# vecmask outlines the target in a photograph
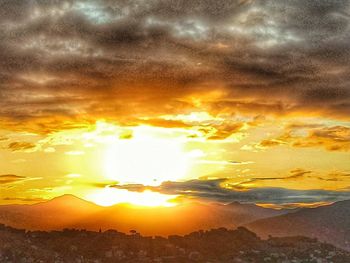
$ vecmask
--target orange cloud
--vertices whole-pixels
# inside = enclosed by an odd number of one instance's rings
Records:
[[[36,147],[36,145],[32,143],[26,142],[11,142],[13,143],[9,143],[7,147],[12,151],[15,152],[23,151],[24,152],[33,151]]]
[[[4,175],[0,175],[0,184],[5,184],[12,183],[25,180],[26,178],[26,177],[10,174],[6,174]]]
[[[324,148],[329,151],[350,151],[350,127],[340,126],[325,127],[309,129],[306,135],[301,135],[297,132],[301,127],[305,129],[305,126],[288,126],[285,133],[276,138],[270,139],[266,139],[260,142],[257,146],[264,148],[277,146],[282,145],[289,145],[289,146],[305,148],[310,147],[320,147]]]

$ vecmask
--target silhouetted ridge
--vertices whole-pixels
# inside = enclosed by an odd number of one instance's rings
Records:
[[[209,229],[221,227],[233,228],[243,224],[263,218],[279,215],[289,211],[280,211],[272,209],[266,209],[253,205],[248,205],[242,204],[235,206],[219,204],[212,204],[197,202],[183,203],[175,207],[135,207],[123,204],[119,204],[109,207],[102,207],[89,202],[72,195],[64,195],[48,201],[28,206],[29,205],[0,206],[0,222],[15,227],[36,230],[44,230],[61,229],[65,227],[72,228],[84,228],[92,230],[116,228],[126,232],[131,229],[135,228],[146,234],[153,235],[183,234],[200,229]]]
[[[331,243],[350,251],[350,200],[345,200],[334,203],[330,205],[321,206],[316,208],[304,208],[296,212],[269,218],[261,219],[246,225],[249,229],[264,237],[269,235],[276,236],[291,236],[300,235],[312,237],[315,237],[323,241]]]
[[[328,262],[341,263],[350,262],[350,253],[336,248],[332,245],[321,243],[314,239],[299,236],[293,237],[261,239],[253,232],[243,227],[232,230],[224,228],[213,229],[206,231],[201,230],[190,233],[184,236],[172,235],[167,238],[156,236],[157,237],[143,236],[136,231],[130,231],[129,235],[112,229],[102,232],[72,229],[65,229],[61,231],[26,231],[0,225],[0,262],[98,262],[102,263],[113,262],[124,262],[128,263],[135,262],[170,262],[174,263],[209,262],[217,263],[236,262],[254,262],[258,263],[265,262]]]

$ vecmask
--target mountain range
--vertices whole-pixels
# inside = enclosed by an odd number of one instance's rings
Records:
[[[249,229],[255,232],[261,237],[274,236],[292,236],[301,235],[310,237],[314,237],[325,242],[334,244],[346,250],[350,250],[350,200],[334,202],[333,204],[312,208],[307,208],[301,209],[295,212],[268,218],[261,219],[244,225]]]
[[[350,251],[350,200],[336,202],[332,204],[313,208],[285,209],[278,210],[270,208],[264,208],[254,204],[244,204],[237,202],[227,204],[211,203],[206,204],[198,202],[184,203],[174,207],[137,207],[124,204],[120,204],[109,207],[102,207],[71,195],[64,195],[48,201],[31,205],[0,205],[0,223],[14,227],[32,230],[60,230],[66,228],[84,229],[96,231],[100,230],[115,229],[122,232],[127,232],[134,230],[143,234],[155,236],[182,235],[201,229],[205,230],[222,227],[232,229],[239,226],[243,226],[256,233],[263,238],[270,236],[295,236],[300,235],[318,239],[324,242],[331,243],[337,246]]]
[[[22,228],[32,230],[47,230],[69,228],[82,228],[90,230],[97,230],[116,229],[120,231],[127,232],[131,230],[136,230],[146,235],[156,235],[185,234],[200,229],[210,229],[220,227],[234,228],[240,225],[264,218],[281,215],[290,211],[286,210],[277,210],[268,208],[264,208],[253,204],[241,204],[237,202],[224,205],[216,203],[206,204],[196,202],[186,203],[173,207],[137,207],[124,204],[120,204],[109,207],[102,207],[74,196],[72,195],[64,195],[48,201],[31,205],[6,205],[0,206],[0,223],[18,228]]]

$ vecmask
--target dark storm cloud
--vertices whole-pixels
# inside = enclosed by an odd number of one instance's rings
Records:
[[[121,189],[126,189],[130,191],[143,191],[148,189],[166,194],[179,195],[192,198],[196,198],[222,202],[226,203],[236,201],[250,203],[271,203],[275,204],[298,203],[330,202],[348,199],[350,198],[350,191],[314,190],[297,190],[284,188],[270,187],[264,187],[248,189],[230,189],[223,186],[228,179],[217,179],[215,180],[193,180],[182,182],[165,182],[157,187],[150,187],[136,184],[126,185],[118,185],[112,186]]]
[[[14,1],[0,2],[0,118],[8,125],[34,120],[40,123],[49,118],[58,117],[57,124],[63,118],[92,120],[101,116],[114,119],[133,118],[191,111],[201,107],[216,113],[272,114],[283,115],[298,112],[309,112],[323,116],[348,118],[350,111],[349,70],[350,10],[348,1],[210,1],[141,1]],[[199,106],[185,99],[193,96],[198,98],[214,90],[220,90],[224,94]],[[227,134],[217,134],[222,138]]]

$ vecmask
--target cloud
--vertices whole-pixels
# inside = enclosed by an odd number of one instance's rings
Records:
[[[207,164],[220,165],[230,165],[234,166],[243,165],[253,164],[255,162],[251,161],[234,161],[216,160],[198,160],[199,163]]]
[[[290,171],[291,175],[284,178],[287,179],[292,179],[303,178],[304,176],[312,173],[312,171],[302,169],[298,168],[299,169],[295,169]]]
[[[193,125],[186,124],[185,122],[178,120],[172,120],[162,119],[158,118],[160,119],[154,119],[140,120],[139,123],[143,123],[154,126],[168,128],[188,128],[192,126]]]
[[[300,203],[331,202],[349,199],[350,191],[338,191],[314,189],[308,190],[299,190],[275,187],[264,187],[248,189],[241,189],[227,188],[225,184],[229,183],[228,179],[201,180],[197,179],[183,182],[164,182],[159,186],[153,187],[136,184],[124,185],[117,185],[111,186],[120,189],[126,189],[130,191],[139,191],[141,192],[147,189],[165,194],[175,195],[179,195],[190,198],[196,198],[227,203],[237,201],[247,203],[260,203],[277,204]]]
[[[0,175],[0,184],[5,184],[17,182],[22,181],[26,179],[26,177],[10,174],[6,174],[4,175]]]
[[[336,182],[345,181],[349,179],[350,174],[348,172],[342,171],[335,171],[328,174],[324,176],[318,176],[316,177],[318,180],[330,182]]]
[[[153,1],[141,4],[133,0],[121,1],[32,1],[26,2],[2,1],[0,5],[0,24],[4,30],[0,34],[0,115],[2,128],[39,130],[46,133],[78,123],[90,123],[102,117],[122,122],[148,117],[154,118],[171,113],[184,113],[201,109],[217,114],[271,115],[276,116],[296,114],[348,119],[350,111],[349,70],[348,63],[350,56],[348,45],[350,40],[349,1],[292,1],[275,3],[264,1],[185,1],[181,0]],[[226,128],[211,137],[220,139],[230,136]],[[182,125],[155,121],[153,125]],[[207,95],[215,91],[219,94],[215,98]]]
[[[232,187],[238,189],[245,189],[249,188],[253,184],[257,184],[261,182],[268,181],[281,181],[279,182],[288,181],[293,181],[309,179],[330,182],[338,182],[347,180],[348,173],[342,171],[338,171],[326,174],[322,174],[316,173],[312,171],[299,168],[289,171],[290,175],[279,177],[254,177],[238,183],[233,184]]]
[[[52,153],[56,152],[56,149],[53,147],[48,147],[43,150],[45,153]]]
[[[244,132],[249,126],[244,122],[240,122],[229,120],[225,120],[222,118],[217,118],[206,113],[200,112],[201,113],[195,112],[187,115],[173,115],[163,116],[162,118],[144,119],[138,120],[138,124],[145,124],[159,127],[168,128],[190,129],[193,133],[187,136],[191,138],[203,137],[209,140],[224,140],[235,134],[237,135],[245,133]],[[194,131],[197,134],[193,134]]]
[[[7,148],[12,151],[15,152],[30,152],[35,151],[36,145],[32,143],[26,142],[12,142],[8,144]]]
[[[346,126],[335,126],[327,127],[315,125],[288,125],[284,133],[276,138],[272,138],[263,140],[254,147],[260,149],[282,145],[287,145],[295,147],[303,148],[314,147],[321,147],[329,151],[350,151],[350,128]]]
[[[215,132],[207,137],[208,140],[222,140],[227,138],[234,134],[241,132],[245,127],[243,123],[235,123],[233,124],[229,124],[217,126],[215,129]],[[215,125],[211,125],[214,126],[215,128]]]
[[[277,204],[261,204],[259,205],[266,208],[281,209],[287,209],[306,208],[315,208],[320,206],[329,205],[333,202],[326,202],[320,201],[322,202],[306,203],[295,203]]]
[[[258,147],[263,148],[276,146],[284,144],[284,142],[280,140],[272,139],[266,139],[262,141],[258,144]]]
[[[29,198],[13,197],[4,197],[6,198],[2,198],[2,200],[7,201],[14,201],[31,202],[43,202],[48,200],[49,199],[39,198]]]
[[[28,177],[11,174],[3,174],[5,175],[0,175],[0,185],[3,184],[9,184],[28,181],[39,180],[43,178],[41,177]]]
[[[331,127],[326,127],[318,129],[311,130],[308,136],[303,140],[298,138],[293,142],[293,146],[298,147],[309,147],[320,146],[330,151],[350,151],[350,128],[342,126],[333,126]]]

